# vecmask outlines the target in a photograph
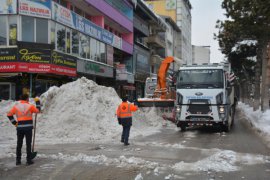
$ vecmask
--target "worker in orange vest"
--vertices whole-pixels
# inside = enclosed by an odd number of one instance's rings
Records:
[[[137,111],[138,107],[136,105],[127,102],[128,98],[127,97],[123,97],[122,99],[122,103],[118,106],[116,113],[118,119],[119,125],[120,123],[123,127],[122,135],[121,138],[121,142],[124,143],[125,146],[129,145],[129,137],[130,129],[132,125],[132,112],[133,112]]]
[[[16,160],[16,165],[20,165],[21,163],[21,150],[23,143],[23,139],[25,135],[26,141],[26,145],[27,155],[26,159],[27,161],[27,165],[29,165],[33,164],[32,157],[31,147],[32,139],[33,119],[32,116],[33,113],[39,113],[40,109],[40,107],[37,108],[33,105],[28,102],[30,97],[26,94],[21,95],[21,99],[18,104],[14,105],[7,115],[11,123],[17,127],[17,139]],[[16,120],[14,119],[14,115],[16,115]],[[37,103],[35,104],[39,104],[41,103]]]

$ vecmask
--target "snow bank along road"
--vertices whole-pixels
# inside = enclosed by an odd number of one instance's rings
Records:
[[[122,129],[118,124],[115,115],[115,110],[121,101],[114,89],[98,85],[94,82],[85,78],[81,78],[76,81],[64,85],[60,87],[53,87],[41,96],[42,108],[42,114],[38,115],[36,143],[36,148],[38,155],[35,160],[35,164],[31,166],[15,166],[16,131],[6,117],[6,112],[17,102],[9,101],[0,102],[0,179],[90,179],[137,179],[218,179],[270,179],[270,151],[259,136],[255,134],[243,120],[243,114],[237,113],[235,126],[232,132],[226,134],[210,129],[195,129],[182,133],[172,124],[168,123],[166,127],[163,126],[164,122],[156,110],[152,108],[140,110],[134,114],[130,140],[131,145],[127,147],[120,143],[120,136]]]

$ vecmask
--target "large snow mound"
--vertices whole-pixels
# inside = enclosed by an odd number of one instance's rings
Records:
[[[68,83],[59,87],[52,87],[40,97],[42,105],[42,113],[37,116],[36,138],[39,144],[76,143],[81,143],[94,141],[103,142],[114,140],[118,143],[122,132],[122,126],[119,125],[115,114],[117,107],[121,102],[121,100],[114,89],[110,87],[100,86],[93,81],[83,77],[75,81]],[[158,132],[164,123],[157,109],[153,108],[139,109],[137,112],[133,113],[133,125],[131,129],[130,137],[131,139],[137,136],[144,136]],[[9,101],[0,104],[1,110],[1,114],[4,120],[2,124],[0,135],[6,140],[7,134],[12,140],[16,139],[16,129],[11,124],[6,117],[6,112],[17,102]],[[5,110],[1,108],[5,106]]]

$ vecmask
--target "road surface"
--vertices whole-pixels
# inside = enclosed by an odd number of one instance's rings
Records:
[[[186,179],[252,179],[261,180],[269,179],[270,175],[270,150],[267,145],[246,122],[244,115],[237,111],[235,121],[235,125],[230,133],[219,132],[219,129],[189,129],[185,133],[170,127],[165,128],[159,133],[145,137],[138,137],[130,141],[131,145],[126,147],[119,142],[111,142],[100,144],[69,144],[47,145],[38,146],[39,155],[35,160],[35,164],[30,166],[25,166],[25,159],[22,159],[23,166],[15,166],[15,155],[0,160],[0,179],[45,179],[62,179],[69,180],[100,179],[110,180],[117,179],[122,180],[137,179]]]

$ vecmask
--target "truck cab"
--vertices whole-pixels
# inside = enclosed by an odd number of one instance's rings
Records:
[[[176,90],[175,111],[175,121],[178,127],[181,127],[182,130],[186,130],[186,127],[199,126],[213,126],[218,125],[224,128],[225,131],[229,131],[233,123],[234,117],[235,107],[234,88],[228,80],[228,74],[230,74],[230,69],[229,64],[223,63],[219,64],[191,65],[183,65],[179,70],[177,74]]]

